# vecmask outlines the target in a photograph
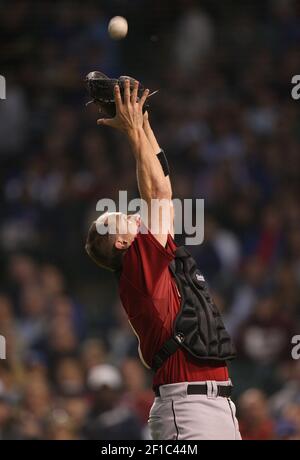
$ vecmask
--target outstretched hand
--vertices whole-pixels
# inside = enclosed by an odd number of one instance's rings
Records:
[[[119,85],[116,85],[114,89],[114,96],[116,108],[116,115],[114,118],[106,119],[98,119],[96,124],[103,126],[109,126],[117,129],[125,133],[130,136],[130,135],[138,130],[143,128],[144,119],[143,112],[143,106],[149,94],[149,90],[146,89],[139,100],[138,95],[138,89],[139,85],[138,81],[135,81],[132,91],[130,93],[130,83],[129,79],[126,79],[124,85],[124,102],[122,99]]]

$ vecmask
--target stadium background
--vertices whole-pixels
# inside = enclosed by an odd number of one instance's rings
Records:
[[[96,108],[84,108],[88,98],[82,81],[87,72],[98,69],[111,76],[132,75],[160,93],[152,99],[152,121],[159,140],[169,157],[175,198],[204,197],[206,201],[205,242],[200,246],[191,248],[208,279],[239,351],[239,358],[231,365],[242,435],[249,439],[300,439],[300,361],[291,359],[291,338],[300,331],[299,298],[300,276],[299,141],[299,103],[291,98],[291,77],[300,73],[300,5],[298,1],[220,1],[100,0],[96,2],[0,1],[0,72],[7,79],[7,101],[0,101],[1,204],[0,209],[0,333],[7,339],[7,359],[0,361],[0,439],[135,439],[149,436],[146,427],[147,413],[152,400],[151,375],[140,366],[136,353],[136,343],[116,296],[116,285],[112,276],[95,268],[84,252],[84,241],[89,222],[95,215],[95,203],[102,197],[117,198],[118,189],[128,190],[130,198],[137,195],[134,163],[125,140],[108,129],[96,128]],[[123,388],[116,390],[99,388],[96,396],[86,384],[90,369],[105,362],[116,366],[122,374]],[[129,20],[129,33],[125,41],[113,42],[107,37],[107,22],[115,14],[123,15]]]

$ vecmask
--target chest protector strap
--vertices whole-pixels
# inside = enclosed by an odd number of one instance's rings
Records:
[[[179,344],[172,336],[169,340],[167,340],[159,351],[154,357],[152,363],[152,369],[156,371],[157,370],[161,367],[164,362],[173,354],[176,352],[180,345]]]

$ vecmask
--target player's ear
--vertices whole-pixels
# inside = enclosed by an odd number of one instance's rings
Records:
[[[121,238],[117,238],[114,244],[115,244],[115,247],[119,250],[123,250],[128,248],[129,246],[129,245],[128,241],[125,240]]]

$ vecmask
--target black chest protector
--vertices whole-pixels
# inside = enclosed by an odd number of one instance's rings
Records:
[[[195,260],[183,246],[177,248],[175,258],[170,264],[169,267],[175,279],[181,298],[181,305],[173,326],[173,334],[164,344],[157,354],[153,357],[152,367],[156,372],[166,360],[181,347],[199,361],[204,360],[223,361],[235,358],[235,350],[229,335],[226,330],[220,314],[209,293],[206,281],[198,269]]]

